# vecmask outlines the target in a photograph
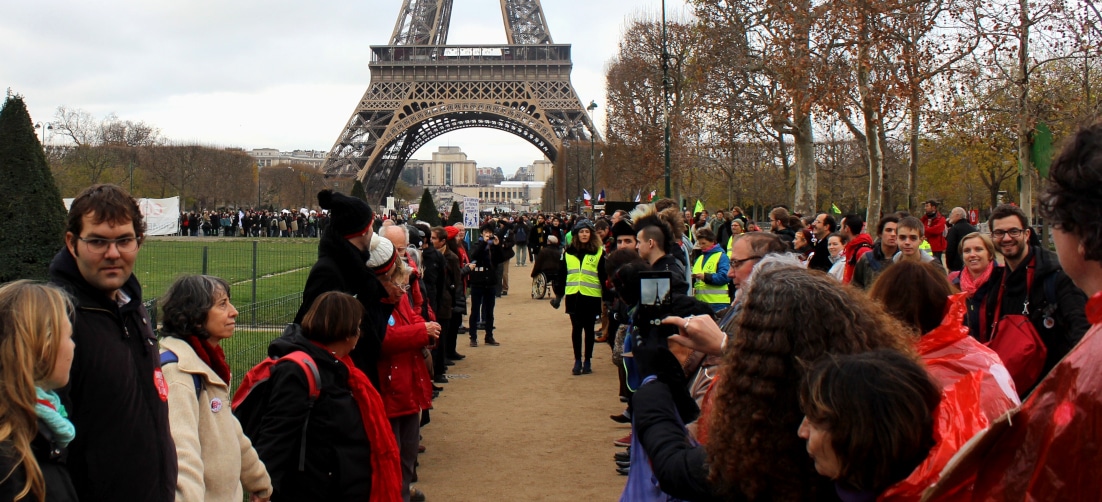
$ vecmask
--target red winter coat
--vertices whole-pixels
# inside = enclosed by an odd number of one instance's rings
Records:
[[[945,236],[946,226],[946,217],[935,211],[935,216],[932,218],[925,214],[920,218],[924,225],[924,231],[925,239],[930,245],[932,252],[945,252],[947,245],[947,241]]]
[[[863,233],[854,237],[844,248],[844,254],[846,261],[844,273],[843,283],[849,284],[852,280],[857,263],[861,256],[871,251],[874,245],[874,242],[869,234]]]
[[[420,412],[421,410],[431,408],[431,383],[422,350],[430,343],[424,320],[419,313],[420,308],[412,305],[407,293],[398,301],[390,317],[378,364],[379,378],[379,390],[384,402],[388,419]],[[419,295],[415,295],[415,300],[419,299]]]

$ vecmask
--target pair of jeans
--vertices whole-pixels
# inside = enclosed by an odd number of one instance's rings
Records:
[[[496,303],[496,288],[492,286],[479,286],[471,285],[471,311],[468,323],[469,335],[472,341],[478,340],[477,326],[479,322],[483,322],[486,331],[485,340],[493,339],[494,319],[494,310]]]
[[[525,266],[527,262],[527,246],[523,244],[518,244],[515,246],[516,264],[518,266]]]

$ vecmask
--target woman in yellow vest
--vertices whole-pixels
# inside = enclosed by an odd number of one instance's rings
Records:
[[[730,306],[730,299],[728,295],[728,285],[730,280],[727,276],[730,266],[729,258],[722,247],[717,244],[714,233],[709,228],[701,228],[696,230],[696,247],[699,251],[699,255],[695,258],[692,269],[693,289],[695,298],[711,306],[715,312]]]
[[[573,230],[573,239],[563,254],[559,267],[559,276],[566,279],[554,282],[555,293],[559,299],[565,296],[566,311],[570,316],[572,328],[571,333],[575,361],[572,373],[576,375],[592,373],[591,361],[595,339],[594,322],[601,312],[602,298],[602,288],[606,281],[605,262],[602,245],[596,237],[594,226],[589,220],[583,219],[576,224]],[[585,351],[583,364],[581,349],[583,330],[585,335]]]

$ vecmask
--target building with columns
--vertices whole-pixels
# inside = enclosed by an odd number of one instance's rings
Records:
[[[456,146],[441,146],[432,155],[432,160],[421,162],[422,177],[423,185],[431,191],[438,187],[449,186],[453,187],[470,186],[477,186],[477,162],[468,159],[466,154],[462,152],[461,148]]]

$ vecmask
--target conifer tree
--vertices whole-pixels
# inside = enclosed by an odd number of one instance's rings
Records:
[[[427,187],[423,192],[423,193],[417,213],[419,220],[427,222],[434,227],[441,226],[441,220],[433,199]]]
[[[366,200],[366,194],[362,184],[360,180],[356,179],[353,184],[350,195],[351,197],[358,198],[362,200]]]
[[[463,222],[463,214],[460,206],[458,201],[454,201],[447,222],[448,226]]]
[[[0,112],[0,186],[0,283],[18,279],[46,280],[52,257],[63,247],[64,225],[66,211],[54,179],[48,167],[42,146],[39,142],[23,98],[9,93]]]

